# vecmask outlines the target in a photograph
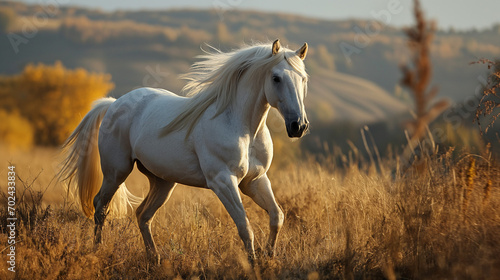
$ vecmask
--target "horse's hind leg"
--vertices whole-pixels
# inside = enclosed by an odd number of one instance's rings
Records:
[[[270,220],[270,233],[267,246],[268,253],[271,257],[275,255],[275,250],[277,238],[284,221],[284,216],[282,211],[276,201],[273,192],[271,188],[271,184],[266,174],[257,179],[251,182],[244,186],[241,186],[241,191],[246,195],[252,198],[256,204],[268,212]]]
[[[109,178],[104,178],[103,183],[100,190],[97,194],[94,199],[94,203],[95,211],[94,218],[95,226],[94,231],[95,243],[97,244],[101,243],[102,228],[104,224],[106,217],[108,213],[108,207],[111,200],[113,196],[118,189],[121,183],[114,180],[110,180]]]
[[[103,182],[101,188],[94,198],[93,202],[95,210],[94,218],[95,224],[94,234],[95,238],[95,243],[99,244],[101,241],[102,228],[108,213],[108,207],[111,200],[118,189],[128,176],[133,169],[133,163],[125,153],[121,153],[120,156],[108,154],[101,152],[101,165],[103,173]]]
[[[148,258],[159,264],[160,258],[154,241],[151,234],[151,222],[156,212],[169,198],[174,188],[176,183],[166,181],[154,175],[150,172],[139,162],[137,162],[139,170],[148,177],[150,184],[150,189],[148,194],[145,199],[137,209],[136,214],[138,220],[139,226],[146,248]]]

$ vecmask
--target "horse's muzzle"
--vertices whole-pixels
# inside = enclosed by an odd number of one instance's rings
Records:
[[[308,131],[309,123],[308,121],[296,120],[298,121],[293,121],[289,122],[286,126],[288,135],[291,138],[299,138],[301,137]]]

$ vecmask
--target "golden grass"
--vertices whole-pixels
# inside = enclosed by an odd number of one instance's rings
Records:
[[[53,184],[44,194],[44,204],[24,200],[26,210],[32,208],[30,222],[19,222],[16,266],[18,279],[171,279],[175,278],[228,279],[240,278],[287,279],[429,279],[495,279],[500,273],[500,192],[498,188],[499,165],[487,162],[484,157],[470,155],[454,160],[448,155],[425,160],[425,168],[411,169],[403,176],[391,177],[381,175],[368,166],[351,165],[344,169],[332,171],[312,161],[301,162],[282,170],[274,170],[270,176],[277,199],[287,217],[278,242],[277,256],[273,259],[260,256],[255,271],[249,266],[234,224],[216,197],[209,191],[180,186],[174,192],[172,199],[159,211],[152,225],[153,231],[162,259],[162,265],[158,267],[147,263],[143,243],[134,217],[107,221],[103,233],[103,244],[96,249],[93,244],[93,221],[85,218],[78,208],[64,200],[60,186]],[[17,173],[27,186],[33,181],[33,190],[46,188],[53,173],[47,168],[36,178],[39,168],[48,164],[55,151],[39,149],[13,156],[17,161]],[[268,215],[245,196],[244,203],[255,234],[257,251],[265,247],[268,229]],[[126,181],[136,194],[140,188],[148,189],[142,176],[135,173]],[[14,277],[3,265],[0,274],[2,280]],[[2,221],[0,243],[6,244],[6,229]],[[0,217],[5,220],[5,200],[1,200]],[[6,191],[6,179],[0,181],[1,191]],[[7,257],[5,251],[0,255],[0,261],[5,264]],[[474,162],[475,176],[471,177],[471,158]],[[18,180],[18,197],[22,191],[23,183]],[[395,163],[388,159],[383,165],[390,166]],[[3,169],[0,176],[7,177]],[[389,167],[383,173],[390,174]]]

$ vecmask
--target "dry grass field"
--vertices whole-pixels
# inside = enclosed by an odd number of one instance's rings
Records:
[[[259,257],[255,268],[250,267],[234,224],[213,193],[178,185],[171,200],[161,208],[153,223],[153,232],[162,257],[162,264],[158,266],[150,265],[146,260],[144,247],[135,218],[108,219],[103,232],[103,244],[96,249],[93,244],[93,221],[85,218],[76,205],[66,198],[62,186],[52,179],[57,162],[57,150],[38,148],[27,152],[14,154],[3,150],[6,159],[16,165],[17,197],[16,274],[7,270],[6,261],[7,230],[5,226],[7,215],[6,209],[7,169],[5,164],[0,173],[1,198],[0,215],[2,219],[0,241],[2,245],[0,279],[286,279],[498,279],[500,272],[500,194],[499,183],[500,165],[488,160],[488,155],[461,154],[453,156],[449,153],[420,161],[401,175],[391,176],[391,168],[397,165],[394,159],[383,160],[381,172],[377,172],[369,165],[350,160],[343,168],[321,165],[312,161],[297,162],[285,169],[273,170],[270,176],[277,199],[287,217],[278,242],[277,256],[273,259],[263,256]],[[268,230],[268,215],[245,196],[244,203],[255,233],[257,251],[264,247]],[[147,190],[146,180],[135,171],[126,182],[135,195]]]

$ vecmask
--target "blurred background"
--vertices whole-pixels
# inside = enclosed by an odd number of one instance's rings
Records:
[[[378,149],[382,155],[402,153],[409,140],[418,128],[418,120],[426,112],[432,115],[424,121],[428,133],[440,147],[452,146],[480,153],[488,141],[496,148],[498,142],[494,129],[482,136],[474,120],[483,89],[488,77],[488,68],[482,64],[470,64],[482,58],[494,59],[500,56],[500,23],[496,14],[500,7],[499,1],[421,1],[425,39],[411,38],[408,27],[417,26],[413,0],[316,1],[312,4],[301,1],[195,0],[176,3],[169,1],[4,1],[0,2],[0,115],[4,120],[0,126],[0,141],[10,149],[32,149],[36,146],[56,146],[61,144],[85,114],[93,100],[106,95],[118,97],[138,87],[161,87],[180,94],[184,82],[177,77],[186,72],[207,44],[226,51],[257,42],[269,42],[277,38],[289,48],[297,48],[307,41],[310,49],[306,62],[310,80],[306,107],[312,123],[310,135],[292,143],[286,137],[284,125],[275,112],[271,114],[268,124],[274,136],[277,166],[307,153],[319,159],[326,155],[354,151],[362,156],[370,149]],[[415,93],[416,86],[408,82],[409,68],[427,73],[420,80],[423,92]],[[423,59],[417,44],[428,45],[428,65],[418,65]],[[429,93],[423,102],[415,96]]]

